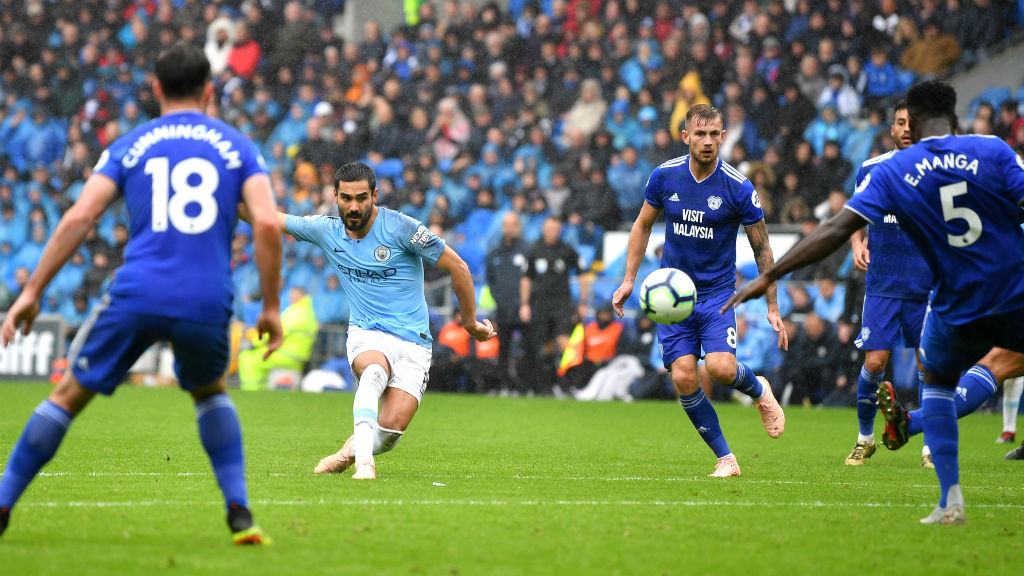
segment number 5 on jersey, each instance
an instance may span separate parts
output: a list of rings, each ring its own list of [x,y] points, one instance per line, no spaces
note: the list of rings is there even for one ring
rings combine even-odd
[[[156,157],[148,159],[143,171],[152,178],[152,204],[151,227],[154,232],[166,232],[169,224],[179,231],[186,234],[200,234],[208,230],[215,224],[218,213],[218,204],[213,196],[219,184],[219,174],[214,164],[203,158],[195,157],[184,159],[171,168],[167,157]],[[199,204],[199,212],[193,216],[187,215],[186,208],[191,203]]]

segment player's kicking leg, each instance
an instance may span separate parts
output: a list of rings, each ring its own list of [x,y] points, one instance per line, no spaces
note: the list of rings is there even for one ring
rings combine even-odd
[[[1024,390],[1024,377],[1018,377],[1007,380],[1003,382],[1003,430],[996,443],[1011,443],[1015,442],[1016,434],[1016,425],[1020,403],[1021,395]]]
[[[387,388],[381,402],[381,408],[373,439],[373,457],[393,449],[400,439],[418,407],[418,402],[409,394],[395,388]],[[348,438],[341,449],[337,452],[321,459],[313,471],[318,474],[337,474],[345,471],[356,461],[353,450],[355,435]]]
[[[993,348],[976,364],[965,371],[957,383],[954,398],[957,418],[961,418],[975,411],[994,395],[999,381],[1015,377],[1024,372],[1024,354],[1001,348]],[[913,436],[923,432],[924,423],[922,409],[907,412],[895,398],[891,385],[879,387],[879,409],[887,423],[883,438],[883,444],[891,450],[899,449]]]
[[[322,459],[314,469],[314,473],[339,473],[354,465],[356,469],[352,477],[356,479],[374,479],[376,475],[375,455],[389,451],[397,444],[418,408],[419,403],[426,388],[430,364],[430,349],[400,339],[384,332],[358,329],[350,330],[348,342],[350,357],[354,357],[353,372],[359,381],[353,404],[353,434],[338,452]],[[363,351],[356,356],[354,349]]]

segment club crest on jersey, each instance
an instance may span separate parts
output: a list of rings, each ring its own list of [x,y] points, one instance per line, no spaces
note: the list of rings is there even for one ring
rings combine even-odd
[[[383,245],[379,245],[374,251],[374,255],[375,259],[379,262],[385,262],[389,260],[391,256],[391,251],[389,247]]]
[[[720,208],[723,202],[720,196],[716,196],[709,197],[707,202],[708,206],[711,210],[716,210]]]

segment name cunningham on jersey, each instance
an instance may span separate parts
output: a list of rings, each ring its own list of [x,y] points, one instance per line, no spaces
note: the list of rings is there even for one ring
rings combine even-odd
[[[133,168],[149,148],[162,141],[176,139],[186,139],[201,142],[205,142],[217,150],[222,159],[226,162],[226,168],[233,169],[242,166],[239,151],[233,148],[232,142],[224,137],[222,133],[201,124],[193,125],[187,124],[157,126],[141,135],[135,140],[122,160],[122,165],[126,168]]]

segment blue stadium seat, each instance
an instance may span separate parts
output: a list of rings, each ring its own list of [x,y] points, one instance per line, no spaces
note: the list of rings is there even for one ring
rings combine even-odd
[[[1009,100],[1012,96],[1012,92],[1009,87],[1001,86],[994,86],[985,89],[982,93],[972,99],[969,105],[969,116],[973,118],[976,114],[977,110],[981,103],[987,103],[993,107],[997,112],[1004,101]]]

